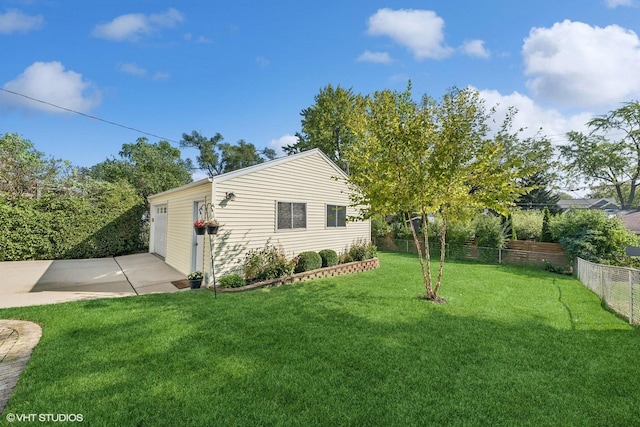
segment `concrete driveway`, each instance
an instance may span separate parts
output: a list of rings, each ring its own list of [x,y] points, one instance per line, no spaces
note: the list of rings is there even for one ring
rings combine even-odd
[[[170,282],[185,279],[186,276],[173,269],[161,259],[151,254],[145,253],[109,258],[73,260],[0,262],[0,308],[28,306],[100,298],[129,296],[159,292],[174,292],[179,290]]]

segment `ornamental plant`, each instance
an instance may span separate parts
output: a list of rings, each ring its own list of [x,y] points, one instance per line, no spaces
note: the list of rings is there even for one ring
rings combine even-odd
[[[299,273],[317,269],[322,267],[322,259],[320,255],[316,252],[312,251],[306,251],[299,254],[297,258],[297,261],[294,272]]]
[[[203,272],[201,271],[195,271],[191,273],[187,276],[188,281],[189,280],[202,280],[203,278]]]
[[[329,267],[334,266],[338,264],[338,255],[334,250],[330,249],[325,249],[318,252],[322,260],[322,267]]]
[[[291,275],[293,272],[294,264],[287,259],[281,246],[267,244],[264,248],[250,250],[245,257],[243,270],[244,276],[247,282],[254,281],[261,281]]]
[[[234,273],[221,277],[219,281],[219,286],[223,288],[232,288],[241,287],[246,284],[245,279],[241,275]]]
[[[204,220],[199,218],[195,221],[194,222],[194,227],[203,227],[205,226],[205,222]]]

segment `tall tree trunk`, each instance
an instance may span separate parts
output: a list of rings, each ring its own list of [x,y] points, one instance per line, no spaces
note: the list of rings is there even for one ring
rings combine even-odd
[[[434,300],[437,295],[437,289],[435,292],[431,290],[432,286],[431,267],[431,262],[429,246],[428,232],[428,228],[427,215],[424,207],[421,212],[423,228],[423,232],[425,245],[425,254],[427,274],[429,285],[427,297]]]
[[[443,212],[442,219],[442,225],[440,235],[440,258],[438,274],[437,281],[434,290],[434,296],[438,297],[437,296],[440,287],[443,274],[443,269],[445,261],[446,239],[447,221],[446,216]]]
[[[410,226],[413,238],[418,254],[419,259],[427,298],[431,298],[433,294],[432,289],[430,270],[430,260],[427,249],[426,261],[427,259],[427,265],[425,268],[425,261],[423,258],[421,245],[411,219],[411,213],[406,211],[406,216]]]

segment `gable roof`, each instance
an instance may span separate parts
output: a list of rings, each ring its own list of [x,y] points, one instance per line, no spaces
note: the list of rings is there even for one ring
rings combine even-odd
[[[640,212],[633,212],[625,214],[619,216],[622,221],[627,229],[633,233],[640,234]]]
[[[559,200],[557,203],[559,207],[565,210],[573,208],[576,209],[588,209],[611,210],[616,210],[620,208],[616,202],[614,198],[597,198],[593,199],[567,199]]]
[[[179,191],[199,186],[205,183],[218,183],[269,168],[290,162],[296,160],[312,156],[318,156],[326,162],[335,170],[337,175],[342,178],[347,179],[346,173],[318,148],[315,148],[310,150],[279,158],[244,168],[203,179],[175,188],[159,193],[148,196],[148,199],[166,195]]]
[[[269,168],[300,159],[312,156],[319,156],[329,164],[336,172],[341,177],[346,179],[347,177],[346,173],[318,148],[315,148],[310,150],[279,158],[262,163],[240,169],[222,174],[213,177],[213,182],[223,182],[230,179],[235,178],[261,170]]]

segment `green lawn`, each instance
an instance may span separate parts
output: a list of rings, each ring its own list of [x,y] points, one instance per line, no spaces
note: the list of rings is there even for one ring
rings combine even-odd
[[[423,291],[417,259],[411,255],[382,253],[380,270],[237,294],[219,294],[217,301],[208,290],[1,310],[0,317],[33,320],[43,325],[43,336],[4,413],[83,414],[85,425],[143,426],[206,425],[374,426],[441,425],[622,426],[640,424],[640,337],[638,330],[602,308],[599,299],[574,279],[527,268],[447,262],[441,294],[449,303],[437,305],[415,297]]]

